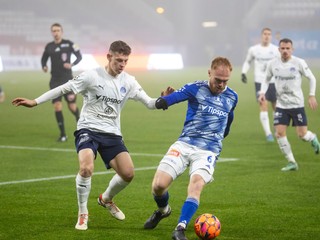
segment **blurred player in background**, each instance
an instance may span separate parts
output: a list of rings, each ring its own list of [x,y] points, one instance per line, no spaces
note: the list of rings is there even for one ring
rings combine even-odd
[[[5,94],[1,86],[0,87],[0,103],[4,102],[5,100]]]
[[[189,166],[189,174],[190,178],[187,193],[187,197],[182,207],[178,223],[172,234],[172,239],[177,240],[186,240],[185,231],[189,222],[199,207],[201,193],[205,185],[212,181],[215,164],[219,156],[222,149],[222,141],[228,135],[233,118],[233,113],[238,101],[238,96],[233,90],[227,87],[227,83],[230,78],[232,67],[228,59],[220,57],[216,57],[211,63],[211,67],[208,71],[209,76],[209,80],[199,81],[185,85],[184,87],[167,96],[159,98],[156,103],[157,108],[167,109],[170,106],[179,102],[188,101],[188,105],[187,114],[182,133],[177,141],[171,145],[167,153],[160,162],[154,177],[152,185],[152,190],[153,196],[158,208],[144,224],[144,229],[151,229],[155,228],[161,219],[168,217],[171,213],[171,208],[169,205],[169,195],[168,190],[171,183],[185,171]]]
[[[258,100],[259,93],[261,86],[261,82],[265,80],[266,68],[267,62],[279,55],[278,47],[271,43],[272,38],[272,34],[271,29],[267,28],[263,28],[261,32],[261,42],[249,48],[245,61],[242,67],[242,74],[241,78],[243,83],[247,83],[247,79],[246,75],[250,68],[251,63],[254,61],[254,77],[255,85],[256,97]],[[274,82],[271,82],[269,86],[268,90],[266,94],[266,101],[260,103],[260,121],[262,126],[265,133],[266,139],[269,142],[273,142],[274,140],[270,127],[270,124],[268,110],[268,100],[271,104],[274,111],[275,107],[276,101],[276,96],[275,91]]]
[[[276,58],[269,62],[267,67],[266,78],[262,85],[259,101],[265,101],[265,94],[272,78],[275,78],[275,85],[277,96],[276,110],[274,116],[274,123],[277,141],[281,150],[288,161],[287,165],[281,169],[283,171],[298,170],[298,165],[293,155],[290,144],[287,138],[286,130],[292,120],[292,126],[296,127],[296,132],[300,139],[310,142],[316,154],[319,154],[320,149],[320,145],[318,140],[316,134],[308,130],[307,123],[307,117],[305,112],[303,91],[301,87],[302,81],[302,76],[306,77],[310,82],[308,104],[313,111],[317,108],[317,101],[315,97],[316,87],[316,79],[304,60],[298,57],[292,56],[293,48],[292,40],[285,38],[280,40],[279,47],[281,58]]]
[[[47,44],[43,53],[41,60],[42,68],[44,72],[48,72],[47,62],[50,57],[51,63],[51,69],[50,90],[65,83],[69,80],[73,78],[72,73],[72,67],[80,62],[82,58],[82,56],[78,46],[71,41],[62,38],[63,32],[62,26],[58,23],[54,23],[51,27],[51,31],[54,41]],[[60,136],[57,141],[63,142],[67,141],[67,138],[65,130],[64,119],[62,111],[62,95],[52,100],[54,108],[56,118],[60,132]],[[71,92],[65,94],[64,97],[68,105],[69,110],[72,112],[78,122],[79,117],[79,110],[76,104],[76,95]],[[71,56],[73,53],[76,57],[76,60],[71,64]]]
[[[79,230],[87,230],[88,226],[88,200],[91,189],[91,178],[94,168],[94,162],[98,151],[107,169],[113,168],[116,173],[111,179],[107,188],[98,198],[98,204],[109,210],[113,217],[119,220],[124,220],[125,216],[121,210],[113,203],[113,198],[131,182],[134,176],[134,165],[122,138],[120,123],[120,113],[128,99],[131,99],[142,102],[148,109],[156,109],[155,105],[156,99],[150,98],[141,87],[134,77],[124,71],[131,53],[131,48],[124,41],[116,41],[111,44],[107,54],[108,64],[105,68],[101,67],[93,70],[86,71],[73,79],[62,85],[45,93],[34,100],[22,98],[17,98],[12,101],[13,105],[20,106],[32,107],[63,95],[71,91],[75,94],[81,93],[84,99],[80,118],[77,124],[77,131],[74,133],[79,162],[79,171],[76,177],[76,188],[78,200],[78,220],[75,228]],[[169,88],[162,94],[166,95],[174,90]]]

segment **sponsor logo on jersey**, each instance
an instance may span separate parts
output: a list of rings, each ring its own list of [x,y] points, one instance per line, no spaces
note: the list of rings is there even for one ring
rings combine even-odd
[[[55,52],[59,52],[60,51],[60,47],[57,47],[55,50]]]
[[[202,106],[202,111],[208,111],[206,112],[210,113],[214,115],[223,116],[225,117],[228,116],[228,112],[223,111],[211,106],[205,105],[207,106]]]
[[[69,44],[69,43],[64,43],[60,45],[62,49],[63,48],[71,46]]]
[[[113,111],[114,111],[112,107],[108,106],[107,106],[104,111],[105,113],[109,115],[113,113]]]
[[[280,80],[294,80],[297,78],[294,76],[288,76],[284,77],[280,76],[276,76],[275,79]]]
[[[105,102],[106,103],[110,103],[121,104],[122,100],[117,100],[119,99],[112,98],[105,96],[100,95],[96,95],[96,99],[99,100],[100,98],[100,100]]]

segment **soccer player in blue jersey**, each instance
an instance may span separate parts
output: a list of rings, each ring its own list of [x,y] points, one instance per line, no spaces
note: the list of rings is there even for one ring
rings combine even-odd
[[[171,213],[171,208],[169,205],[169,196],[168,189],[172,182],[184,172],[189,166],[189,171],[190,179],[188,187],[188,195],[182,207],[178,223],[172,234],[172,239],[179,240],[186,240],[185,231],[189,222],[199,206],[201,192],[206,184],[212,181],[215,164],[219,156],[222,149],[222,141],[228,135],[234,115],[234,110],[238,101],[238,97],[237,93],[227,86],[232,70],[232,65],[228,59],[221,57],[217,57],[211,62],[211,67],[208,71],[209,76],[209,80],[202,81],[198,81],[186,85],[169,95],[157,99],[156,106],[159,109],[166,109],[170,106],[179,102],[188,101],[188,107],[184,127],[180,136],[176,142],[171,145],[167,153],[160,162],[154,177],[152,185],[152,192],[158,208],[144,224],[144,229],[151,229],[155,228],[162,218],[168,217]]]

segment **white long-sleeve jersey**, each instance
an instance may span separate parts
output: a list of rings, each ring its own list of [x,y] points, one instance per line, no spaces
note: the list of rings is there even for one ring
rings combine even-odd
[[[43,95],[34,100],[39,104],[55,98],[71,91],[76,94],[80,93],[83,97],[83,106],[81,110],[80,119],[78,120],[77,127],[78,130],[83,128],[98,132],[107,133],[112,133],[121,136],[120,117],[122,109],[128,99],[131,99],[142,102],[148,109],[155,109],[155,104],[156,98],[150,98],[145,92],[135,78],[127,73],[123,72],[115,77],[108,74],[104,68],[98,68],[92,70],[86,71],[64,84],[43,94]]]
[[[315,96],[316,88],[316,81],[315,77],[304,60],[295,56],[291,56],[290,60],[283,62],[280,58],[276,58],[272,60],[268,63],[267,70],[267,75],[265,80],[262,84],[261,88],[261,92],[264,93],[266,92],[270,81],[271,81],[272,76],[275,80],[275,86],[277,94],[277,98],[276,107],[286,109],[299,108],[304,107],[304,97],[301,85],[302,83],[302,76],[306,77],[309,81],[309,96]]]
[[[254,61],[254,81],[258,83],[260,83],[265,80],[266,72],[266,67],[268,62],[272,59],[280,55],[278,48],[278,47],[273,44],[269,44],[268,46],[264,46],[260,44],[256,44],[248,49],[247,55],[242,67],[242,73],[246,74],[249,71],[252,61]]]

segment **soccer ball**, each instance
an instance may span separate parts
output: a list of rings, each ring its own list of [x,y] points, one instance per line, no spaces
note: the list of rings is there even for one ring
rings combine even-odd
[[[205,240],[210,240],[215,238],[220,235],[221,226],[220,222],[218,218],[212,214],[208,213],[205,213],[201,215],[195,220],[194,226],[194,230],[196,234],[200,239]]]

